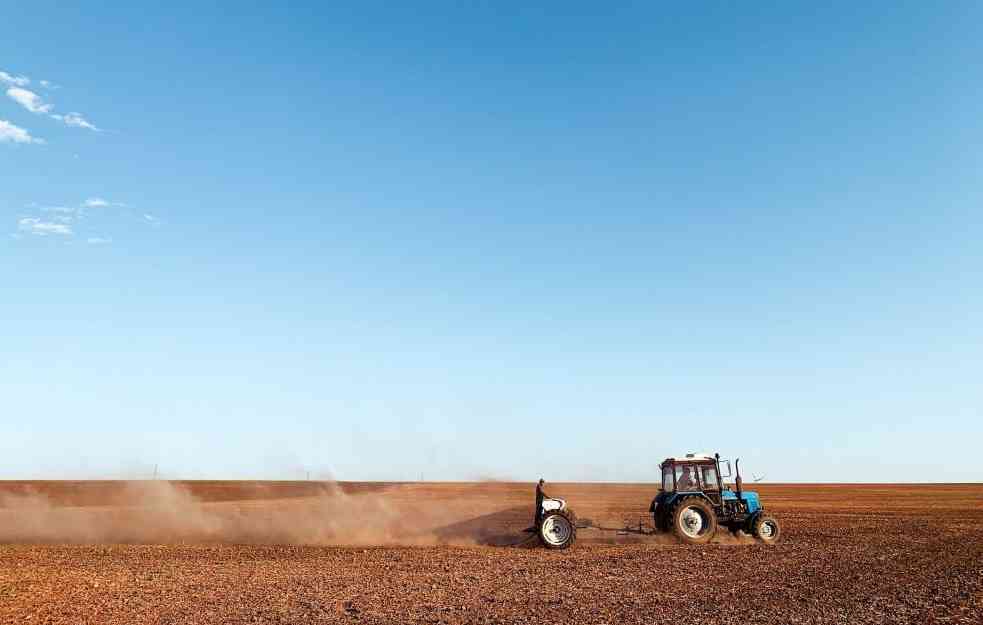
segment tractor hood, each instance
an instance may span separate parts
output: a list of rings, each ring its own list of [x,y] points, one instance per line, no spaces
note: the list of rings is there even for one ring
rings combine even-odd
[[[749,513],[753,513],[761,509],[760,500],[758,493],[754,491],[742,491],[742,499],[746,502]],[[727,500],[736,500],[737,496],[735,492],[731,490],[724,490],[721,494],[722,499]]]

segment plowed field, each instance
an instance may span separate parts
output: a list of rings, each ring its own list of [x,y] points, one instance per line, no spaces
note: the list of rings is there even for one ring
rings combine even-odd
[[[548,493],[564,498],[595,527],[580,530],[578,544],[558,553],[520,545],[532,515],[533,486],[492,482],[440,484],[198,482],[180,483],[56,482],[0,482],[0,623],[250,623],[736,623],[983,623],[983,485],[755,485],[765,505],[784,524],[782,541],[774,546],[727,534],[706,546],[685,546],[663,536],[649,536],[647,510],[655,485],[547,484]]]

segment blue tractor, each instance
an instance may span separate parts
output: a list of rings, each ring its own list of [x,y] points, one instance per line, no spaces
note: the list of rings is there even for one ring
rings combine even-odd
[[[774,543],[780,538],[780,527],[774,517],[764,511],[757,492],[744,491],[739,469],[739,460],[735,462],[736,475],[734,491],[722,482],[722,477],[731,477],[730,461],[721,461],[719,454],[687,454],[682,458],[668,458],[661,463],[662,488],[650,505],[656,531],[674,533],[683,543],[698,544],[709,542],[721,526],[733,532],[743,531],[766,543]],[[725,474],[720,473],[723,466]]]

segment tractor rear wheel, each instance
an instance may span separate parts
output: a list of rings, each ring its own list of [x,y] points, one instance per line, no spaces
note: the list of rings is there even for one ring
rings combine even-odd
[[[566,510],[553,510],[545,513],[538,529],[540,541],[547,549],[565,549],[573,545],[576,539],[576,520],[572,511]]]
[[[765,543],[772,544],[778,541],[781,533],[779,524],[773,517],[762,514],[753,522],[752,532],[753,536]]]
[[[712,507],[707,501],[701,498],[692,496],[684,498],[677,502],[671,514],[672,528],[674,533],[682,542],[690,544],[702,544],[711,540],[717,531],[717,519]]]

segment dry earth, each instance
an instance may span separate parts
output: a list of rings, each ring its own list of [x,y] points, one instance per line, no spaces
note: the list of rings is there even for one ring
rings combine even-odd
[[[494,482],[442,484],[195,482],[0,482],[0,623],[703,623],[983,623],[983,485],[757,485],[765,505],[783,522],[783,541],[772,546],[728,535],[708,546],[691,547],[636,532],[649,524],[646,511],[654,485],[548,484],[551,494],[564,497],[599,529],[581,530],[578,545],[562,553],[514,546],[532,515],[532,486]]]

